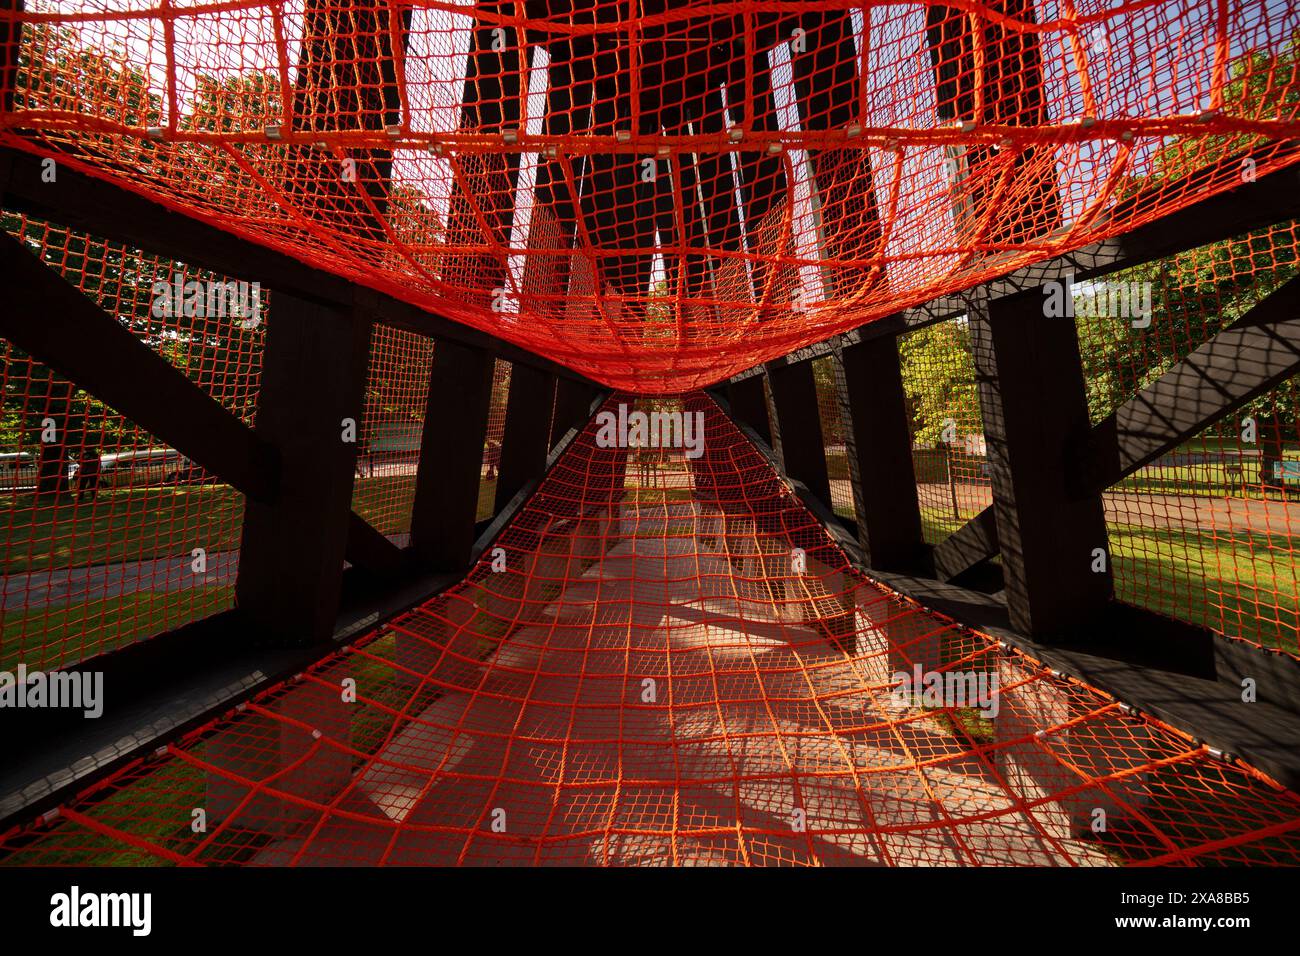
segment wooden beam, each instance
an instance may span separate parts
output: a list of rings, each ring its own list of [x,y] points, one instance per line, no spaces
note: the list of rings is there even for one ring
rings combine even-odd
[[[730,383],[726,389],[726,399],[734,419],[750,427],[759,438],[768,446],[772,446],[772,427],[770,422],[763,377],[756,377]]]
[[[276,451],[189,378],[35,256],[23,243],[7,234],[0,234],[0,275],[4,275],[9,292],[5,308],[0,310],[0,333],[23,350],[251,498],[265,501],[275,495]]]
[[[506,529],[511,526],[516,516],[526,508],[546,478],[578,439],[582,429],[607,397],[602,393],[594,396],[577,424],[563,431],[548,452],[543,469],[532,476],[492,518],[479,524],[479,532],[471,554],[471,563],[476,563]],[[568,499],[567,512],[573,513],[573,499]]]
[[[804,52],[791,52],[791,65],[801,126],[807,133],[841,129],[859,119],[859,72],[852,17],[849,11],[807,11],[794,20],[804,31]],[[819,254],[824,259],[863,258],[876,248],[882,236],[868,153],[854,144],[839,148],[809,151],[808,158],[814,198],[817,205]],[[822,268],[829,297],[878,281],[884,272]]]
[[[599,388],[574,381],[560,380],[556,384],[554,411],[550,425],[549,447],[553,450],[570,430],[576,427],[581,430],[593,414],[593,403],[602,392]]]
[[[18,66],[21,41],[21,24],[11,20],[2,20],[0,24],[0,109],[7,113],[12,111],[14,104],[15,82]],[[20,15],[24,10],[24,0],[0,0],[0,11],[10,11]]]
[[[490,305],[495,290],[509,288],[505,250],[509,249],[514,217],[520,153],[486,153],[469,164],[452,157],[455,180],[449,201],[447,247],[488,245],[504,252],[447,253],[446,280],[458,287],[472,301],[484,306]],[[517,28],[488,20],[476,20],[470,38],[459,125],[468,132],[488,134],[518,129],[521,120],[519,103],[529,74],[520,72],[522,44],[522,65],[531,66],[532,48]],[[513,15],[515,6],[501,0],[476,0],[472,14]]]
[[[364,572],[375,575],[400,572],[406,565],[406,553],[389,538],[353,511],[349,513],[345,555],[348,562]]]
[[[421,443],[411,524],[411,547],[417,561],[433,571],[460,571],[468,567],[473,546],[495,361],[487,351],[465,347],[457,343],[440,341],[434,350]]]
[[[772,369],[769,379],[775,415],[772,425],[783,473],[800,481],[830,509],[831,505],[830,486],[821,426],[817,391],[811,363]]]
[[[343,5],[334,0],[304,0],[291,114],[294,131],[316,133],[355,129],[378,131],[402,124],[399,78],[411,15],[409,8],[395,18],[382,0],[353,0]],[[387,239],[385,223],[391,185],[392,149],[381,147],[348,148],[345,155],[354,163],[356,176],[347,182],[340,176],[321,175],[323,165],[333,165],[333,156],[309,145],[290,144],[282,183],[289,202],[301,213],[334,229],[380,243]]]
[[[1084,439],[1069,444],[1066,454],[1066,487],[1071,498],[1084,500],[1131,475],[1150,462],[1172,450],[1228,414],[1300,372],[1300,279],[1293,278],[1208,342],[1199,347],[1089,431]],[[999,553],[998,520],[991,505],[935,548],[936,573],[949,580]]]
[[[846,433],[846,453],[854,501],[859,542],[871,567],[892,571],[919,571],[924,563],[925,548],[911,448],[906,395],[903,385],[897,341],[891,337],[856,344],[835,355],[837,396]]]
[[[933,561],[935,576],[945,581],[951,581],[995,556],[999,549],[995,507],[990,505],[937,545],[933,551]]]
[[[1112,485],[1175,448],[1220,419],[1300,372],[1300,276],[1292,278],[1207,342],[1198,347],[1092,429],[1086,444],[1079,449],[1071,487],[1077,497]]]
[[[965,9],[937,4],[926,8],[926,40],[935,74],[936,110],[941,126],[958,120],[984,126],[1040,126],[1047,120],[1042,61],[1038,37],[1034,32],[1010,30],[994,20],[971,17]],[[1056,230],[1060,224],[1060,202],[1051,150],[1036,145],[1013,151],[999,150],[977,143],[948,149],[948,156],[956,170],[951,184],[956,232],[960,242],[968,246],[1021,244]],[[997,13],[1018,22],[1035,23],[1033,0],[994,0],[989,6]],[[985,253],[973,252],[967,256],[972,261],[985,259]],[[992,200],[998,208],[988,209]]]
[[[268,318],[256,420],[256,435],[279,449],[282,462],[277,496],[271,501],[248,500],[245,507],[236,590],[238,604],[266,642],[285,644],[307,644],[329,638],[338,612],[343,568],[352,521],[351,504],[357,452],[356,437],[362,418],[371,324],[353,315],[276,290],[273,314]]]
[[[1075,324],[1071,318],[1045,318],[1042,296],[997,300],[970,313],[972,355],[976,374],[1009,610],[1013,626],[1031,636],[1058,634],[1101,608],[1112,596],[1112,580],[1101,494],[1072,499],[1066,492],[1066,447],[1073,437],[1089,430],[1089,416]]]
[[[8,168],[8,177],[0,185],[7,208],[235,278],[259,282],[264,286],[347,311],[359,306],[376,321],[419,334],[486,350],[515,364],[527,364],[554,372],[559,376],[588,380],[574,371],[496,337],[303,262],[261,244],[264,237],[229,232],[166,207],[114,183],[77,169],[74,159],[60,159],[55,183],[42,182],[41,157],[9,148],[0,148],[0,173]]]
[[[512,370],[505,416],[504,429],[495,497],[494,512],[500,512],[529,481],[544,471],[550,446],[551,415],[556,383],[553,375],[524,367]]]
[[[836,349],[881,336],[895,336],[969,313],[974,295],[986,295],[991,301],[1039,289],[1045,283],[1073,276],[1075,281],[1084,281],[1300,217],[1300,162],[1264,175],[1257,180],[1211,196],[1127,232],[1027,266],[1010,268],[996,279],[962,291],[949,293],[872,321],[853,330],[793,351],[781,358],[757,365],[733,377],[733,381],[762,375],[775,364],[793,364],[829,355]],[[1195,195],[1207,186],[1238,175],[1244,161],[1251,158],[1262,166],[1267,158],[1300,155],[1300,145],[1288,143],[1237,154],[1159,188],[1121,201],[1103,219],[1125,222],[1133,210],[1156,200],[1155,192]],[[982,264],[992,268],[998,260],[989,256]]]

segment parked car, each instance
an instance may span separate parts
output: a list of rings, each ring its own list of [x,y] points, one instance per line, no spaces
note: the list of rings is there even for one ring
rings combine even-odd
[[[38,469],[36,456],[28,452],[0,453],[0,489],[7,491],[15,491],[34,487],[37,483]]]
[[[140,487],[189,483],[201,480],[203,471],[192,461],[173,448],[151,448],[133,451],[113,453],[100,456],[100,488]]]

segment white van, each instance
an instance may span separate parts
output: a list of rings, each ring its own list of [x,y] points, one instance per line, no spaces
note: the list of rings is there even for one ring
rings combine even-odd
[[[100,456],[100,488],[140,487],[153,485],[176,484],[197,480],[199,470],[195,464],[176,450],[163,447],[107,454]]]

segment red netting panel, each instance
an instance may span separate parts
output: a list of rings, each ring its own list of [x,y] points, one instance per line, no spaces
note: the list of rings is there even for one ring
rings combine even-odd
[[[933,545],[940,542],[993,502],[968,323],[964,317],[914,331],[898,338],[901,372],[909,410],[913,460],[925,540]]]
[[[511,377],[511,364],[498,358],[494,367],[486,435],[481,467],[477,519],[481,521],[493,516],[496,512],[495,499],[505,427],[505,421]]]
[[[412,509],[434,347],[431,338],[376,323],[371,344],[363,420],[357,423],[357,461],[352,503],[355,512],[402,547],[408,542]]]
[[[945,623],[858,576],[777,474],[708,399],[696,394],[644,409],[617,395],[557,464],[529,504],[462,583],[283,684],[108,779],[54,816],[0,837],[6,863],[321,864],[1026,864],[1295,863],[1300,860],[1300,799],[1241,764],[1224,763],[1185,737],[986,638]],[[686,466],[690,482],[641,483],[630,447],[642,411],[658,411],[679,438],[659,443]]]
[[[0,670],[12,671],[20,661],[32,670],[59,667],[232,607],[244,497],[158,439],[4,340],[0,340],[0,594]],[[255,408],[269,296],[254,286],[227,285],[225,278],[6,211],[3,227],[230,411],[250,425]]]
[[[818,0],[793,3],[552,2],[450,4],[428,0],[237,0],[223,4],[29,0],[26,13],[0,13],[23,24],[15,97],[0,117],[0,141],[106,178],[250,239],[516,342],[617,387],[664,394],[709,384],[770,357],[1046,256],[1127,231],[1214,193],[1240,186],[1244,158],[1257,176],[1295,161],[1298,7],[1270,0],[1013,1],[854,7]]]
[[[1160,457],[1104,494],[1117,597],[1253,643],[1300,656],[1300,575],[1296,541],[1300,524],[1300,382],[1293,378]],[[1074,304],[1093,420],[1098,421],[1297,274],[1297,225],[1292,223],[1196,249],[1175,257],[1075,286]]]
[[[839,365],[830,357],[812,361],[819,412],[819,419],[830,484],[832,507],[836,514],[855,520],[856,513],[851,484],[846,448],[845,429],[840,402],[842,376]]]

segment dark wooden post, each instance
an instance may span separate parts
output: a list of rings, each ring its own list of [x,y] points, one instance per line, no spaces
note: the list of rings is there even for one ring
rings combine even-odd
[[[982,290],[974,295],[970,317],[972,349],[978,385],[1011,623],[1017,630],[1036,636],[1051,636],[1083,621],[1110,599],[1113,587],[1102,498],[1099,491],[1075,498],[1069,494],[1068,451],[1091,428],[1076,330],[1073,318],[1044,316],[1044,294],[1039,290],[989,302]]]
[[[772,442],[772,434],[762,376],[753,375],[745,379],[727,384],[726,397],[733,417],[738,421],[750,427],[770,446]]]
[[[785,365],[772,365],[767,369],[775,413],[773,435],[785,475],[800,481],[829,508],[832,508],[828,472],[821,428],[817,393],[812,365],[806,361]]]
[[[852,344],[835,353],[838,398],[846,428],[846,449],[855,507],[858,535],[870,567],[882,571],[915,572],[922,569],[925,551],[897,341],[892,335]]]
[[[493,355],[484,350],[440,340],[435,348],[422,435],[411,530],[411,548],[418,561],[433,571],[461,571],[469,564],[474,538],[483,455],[486,439],[494,365]]]
[[[360,316],[276,291],[268,319],[255,429],[257,435],[280,450],[280,470],[277,495],[270,501],[246,500],[236,592],[239,611],[249,619],[260,639],[279,644],[299,644],[327,640],[332,633],[338,608],[349,525],[357,449],[356,439],[362,414],[372,324]]]
[[[591,416],[591,406],[599,391],[594,385],[567,378],[560,378],[557,383],[554,404],[554,411],[550,428],[550,447],[554,448],[567,432],[574,427],[583,428]]]
[[[513,366],[506,409],[498,481],[496,488],[494,510],[499,513],[528,482],[544,470],[550,446],[549,430],[556,379],[552,373],[517,364]]]

